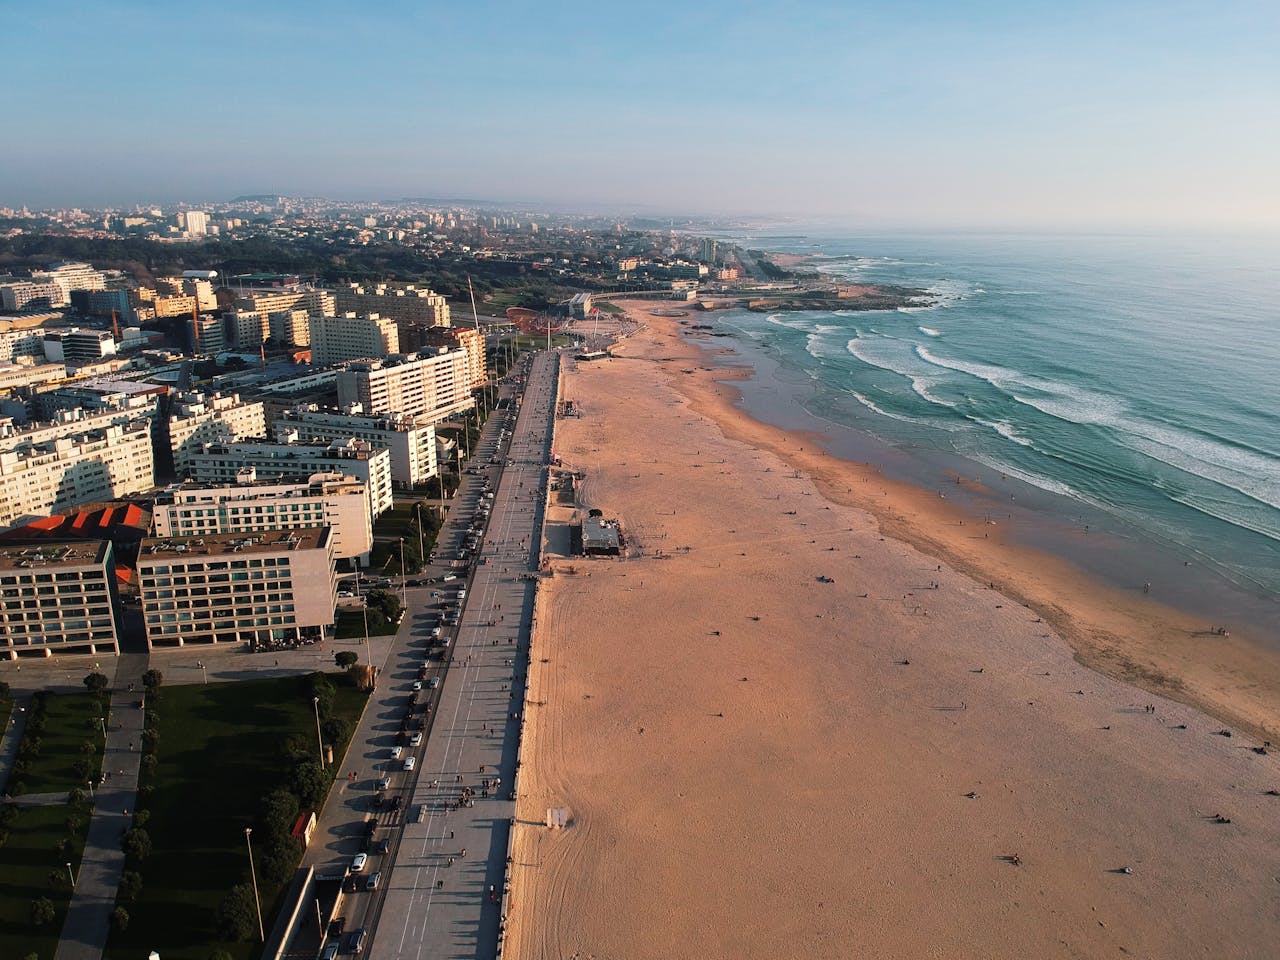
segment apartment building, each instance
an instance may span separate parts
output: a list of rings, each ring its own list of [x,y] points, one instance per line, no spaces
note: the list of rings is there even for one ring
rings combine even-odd
[[[488,383],[485,336],[479,330],[461,327],[432,327],[417,329],[414,349],[459,348],[465,352],[467,359],[468,383],[470,389],[477,389]],[[402,344],[404,337],[402,330]]]
[[[391,473],[393,484],[403,488],[412,488],[437,476],[435,428],[429,423],[418,424],[414,418],[398,415],[365,416],[357,406],[344,410],[324,409],[313,403],[286,410],[274,419],[272,427],[274,439],[284,442],[310,442],[340,440],[351,438],[367,441],[374,449],[388,449],[391,459]]]
[[[0,526],[10,526],[29,516],[45,516],[87,503],[112,500],[147,491],[154,485],[154,465],[150,418],[86,429],[73,419],[58,425],[55,433],[45,424],[18,432],[6,424],[0,434]]]
[[[51,281],[38,281],[20,278],[12,278],[0,283],[0,309],[7,311],[46,310],[59,306],[62,298],[62,290]]]
[[[370,414],[398,413],[428,422],[436,422],[450,415],[473,407],[467,353],[454,349],[388,358],[384,360],[351,363],[337,374],[338,406],[347,407],[358,404],[363,411]]]
[[[209,443],[200,452],[190,455],[188,476],[191,480],[204,484],[233,484],[246,477],[265,480],[302,480],[318,473],[340,473],[365,483],[371,518],[375,519],[393,506],[393,487],[390,468],[390,452],[385,449],[375,449],[366,441],[351,438],[324,444],[286,443],[271,442]]]
[[[332,635],[336,584],[331,529],[323,527],[255,534],[220,534],[194,537],[145,539],[138,557],[139,588],[148,647],[222,643],[247,644],[254,649],[281,644],[321,641]]]
[[[385,357],[400,352],[399,333],[396,323],[375,313],[365,317],[358,317],[354,312],[337,317],[313,316],[309,318],[309,340],[313,365],[323,366],[350,360]]]
[[[50,305],[56,308],[70,304],[70,291],[75,290],[105,290],[105,277],[103,273],[95,269],[88,263],[68,261],[54,264],[47,270],[31,272],[31,281],[52,283],[58,290],[58,300]]]
[[[267,428],[264,409],[261,401],[242,400],[239,395],[189,393],[176,398],[166,425],[168,445],[173,454],[175,475],[182,478],[189,475],[191,466],[190,457],[200,452],[206,443],[267,438]]]
[[[30,387],[67,378],[67,369],[64,364],[54,363],[27,363],[17,364],[0,362],[0,393],[26,387]]]
[[[0,361],[10,361],[19,356],[44,357],[43,344],[43,329],[38,326],[21,326],[9,320],[0,320]]]
[[[336,310],[343,313],[352,312],[362,315],[374,313],[395,321],[420,322],[430,325],[450,326],[450,308],[444,296],[412,284],[393,284],[387,283],[368,285],[349,283],[335,289]]]
[[[163,538],[207,536],[217,534],[255,534],[274,530],[311,528],[325,526],[331,528],[334,560],[357,560],[362,567],[368,565],[372,543],[372,521],[365,484],[342,474],[317,474],[298,482],[258,481],[210,486],[186,483],[170,486],[156,499],[152,515],[155,536]]]
[[[58,654],[114,655],[120,653],[114,613],[114,567],[112,542],[105,540],[83,540],[66,542],[0,543],[0,658],[11,660],[29,657],[48,657]]]
[[[223,317],[218,315],[199,315],[188,320],[192,354],[202,355],[217,354],[226,349],[225,325]]]

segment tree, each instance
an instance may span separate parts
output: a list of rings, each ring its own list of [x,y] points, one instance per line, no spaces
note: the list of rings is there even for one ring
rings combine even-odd
[[[344,719],[340,717],[331,717],[323,721],[321,729],[323,738],[326,742],[334,745],[339,744],[350,734],[350,724]]]
[[[134,862],[141,862],[149,856],[152,848],[152,844],[149,835],[145,829],[135,827],[126,831],[122,839],[122,847],[128,859]]]
[[[275,790],[263,797],[260,809],[259,822],[269,838],[288,837],[298,814],[298,796],[284,788]]]
[[[122,876],[118,889],[119,898],[132,902],[140,895],[143,885],[142,875],[138,871],[125,870]]]
[[[335,654],[335,662],[337,666],[344,669],[354,665],[358,660],[358,653],[351,651],[341,651]]]
[[[96,694],[105,691],[110,684],[110,680],[107,676],[99,672],[92,672],[84,678],[83,682],[90,692]]]
[[[215,912],[215,922],[220,933],[228,940],[237,941],[249,939],[256,931],[256,911],[251,886],[242,883],[233,888],[222,901]]]
[[[53,902],[48,897],[40,897],[31,901],[30,910],[31,923],[38,928],[44,927],[53,921],[56,913]]]
[[[117,931],[123,932],[128,927],[130,918],[128,912],[122,907],[116,907],[111,914],[111,926]]]
[[[156,669],[149,669],[142,675],[142,682],[147,693],[151,694],[156,692],[162,684],[163,680],[163,676],[162,672]]]
[[[295,765],[292,781],[292,788],[304,807],[318,807],[322,804],[330,783],[330,777],[317,760],[305,760]]]

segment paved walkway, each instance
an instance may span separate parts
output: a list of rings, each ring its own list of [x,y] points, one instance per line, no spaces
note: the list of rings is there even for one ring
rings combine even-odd
[[[30,702],[30,694],[13,690],[12,695],[14,701],[12,716],[5,721],[6,725],[0,740],[0,796],[6,795],[8,780],[17,757],[17,752],[25,727],[27,712]]]
[[[146,654],[123,654],[119,657],[112,691],[103,770],[111,775],[95,793],[93,812],[72,898],[54,960],[100,960],[109,930],[110,915],[115,906],[116,894],[125,863],[120,841],[122,835],[132,822],[127,813],[135,810],[144,711],[134,705],[141,696],[141,677],[148,667]],[[134,685],[135,692],[128,691],[129,683]]]

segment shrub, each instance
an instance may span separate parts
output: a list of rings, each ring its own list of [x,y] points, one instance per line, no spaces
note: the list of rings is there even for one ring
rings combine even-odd
[[[56,913],[53,902],[48,897],[40,897],[32,900],[30,907],[30,916],[32,924],[38,928],[46,927],[53,920]]]
[[[215,919],[218,929],[226,939],[234,941],[248,940],[257,930],[256,912],[252,890],[249,885],[242,883],[233,888],[219,905],[215,913]]]
[[[159,689],[163,681],[163,675],[161,671],[153,668],[146,671],[141,678],[145,689],[148,694],[153,694]]]
[[[142,891],[143,881],[142,875],[136,871],[126,870],[123,874],[118,889],[119,897],[129,902],[135,901]]]
[[[122,841],[122,847],[128,859],[133,862],[141,862],[149,856],[152,848],[152,844],[149,835],[145,829],[134,827],[125,832]]]
[[[128,912],[122,907],[116,907],[111,914],[111,924],[113,928],[118,931],[123,931],[127,929],[130,918]]]

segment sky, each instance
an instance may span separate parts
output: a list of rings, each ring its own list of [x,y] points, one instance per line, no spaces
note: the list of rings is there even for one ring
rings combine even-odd
[[[409,196],[520,201],[561,209],[699,215],[780,215],[887,227],[992,228],[1280,228],[1280,2],[985,0],[584,2],[225,0],[209,3],[0,0],[6,39],[0,95],[0,205],[99,207],[226,200],[247,192],[385,200]]]

